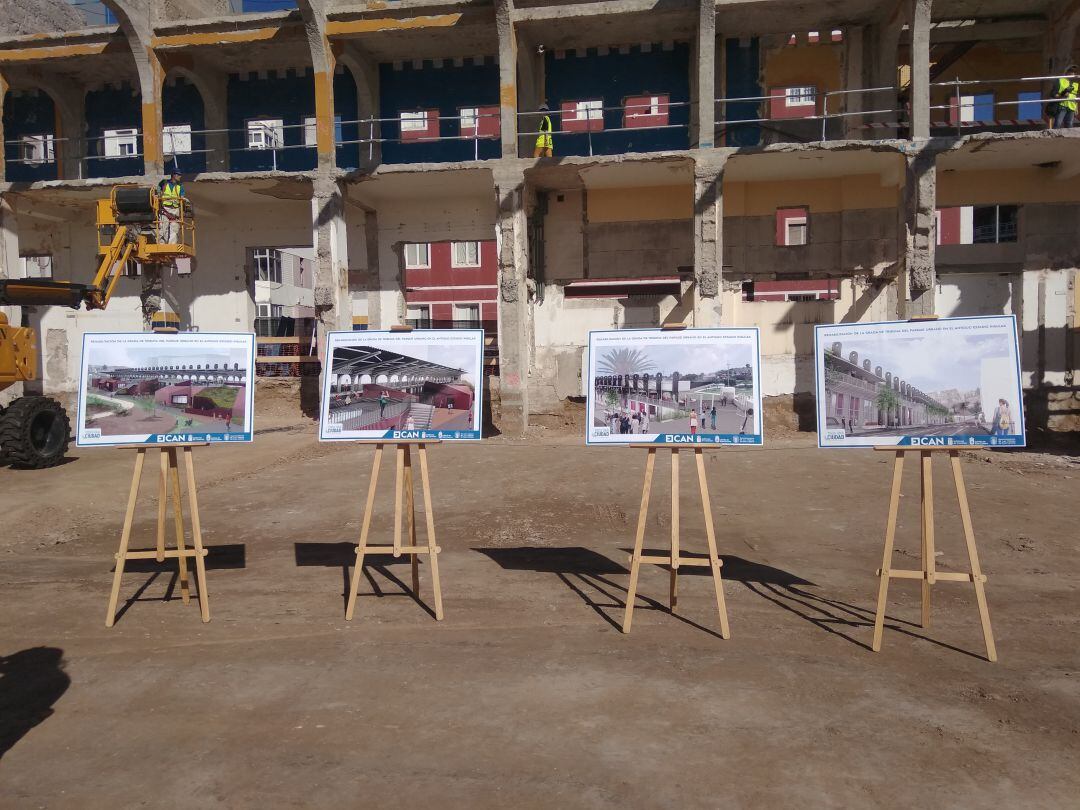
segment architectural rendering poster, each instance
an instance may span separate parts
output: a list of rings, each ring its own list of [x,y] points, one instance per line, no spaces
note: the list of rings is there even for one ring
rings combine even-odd
[[[433,440],[480,440],[481,434],[484,330],[449,329],[408,332],[333,332],[328,334],[320,426],[320,440],[428,439]]]
[[[253,333],[183,333],[174,335],[145,333],[86,333],[83,342],[76,442],[80,446],[198,442],[243,442],[252,440],[253,392],[252,375],[256,350]]]
[[[815,345],[819,447],[921,446],[936,445],[1024,446],[1025,434],[1016,324],[1013,316],[987,316],[924,321],[816,326]]]
[[[759,341],[757,328],[671,330],[649,329],[590,332],[587,399],[588,419],[587,444],[669,443],[686,444],[762,444]]]

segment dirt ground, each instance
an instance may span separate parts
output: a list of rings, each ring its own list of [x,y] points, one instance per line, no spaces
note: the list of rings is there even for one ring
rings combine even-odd
[[[932,627],[918,628],[918,583],[893,583],[883,652],[869,651],[891,460],[873,452],[817,450],[811,436],[766,441],[766,447],[708,452],[707,468],[724,567],[732,637],[721,640],[709,577],[684,572],[677,616],[666,611],[667,573],[657,567],[643,572],[632,634],[619,633],[645,454],[627,448],[585,448],[577,435],[540,431],[531,438],[430,450],[446,617],[440,624],[407,594],[408,561],[376,557],[364,580],[354,622],[343,621],[344,592],[373,452],[369,446],[317,443],[312,423],[262,422],[254,444],[197,450],[212,622],[201,624],[196,603],[181,603],[171,566],[142,565],[124,577],[119,622],[106,630],[105,611],[133,452],[73,449],[71,462],[47,472],[0,469],[0,600],[0,805],[6,808],[492,807],[1075,807],[1080,786],[1080,573],[1075,512],[1080,492],[1080,457],[1034,453],[980,454],[965,463],[1000,662],[986,662],[972,588],[959,582],[935,585]],[[938,567],[955,570],[966,565],[954,495],[938,460]],[[918,482],[909,463],[896,566],[916,563]],[[683,548],[704,550],[703,526],[691,464],[683,462]],[[661,548],[669,533],[667,462],[659,464],[647,545]],[[134,547],[150,547],[155,517],[152,474],[144,487]],[[392,477],[385,468],[374,526],[381,542],[389,538]],[[431,597],[427,565],[421,569],[424,603]]]

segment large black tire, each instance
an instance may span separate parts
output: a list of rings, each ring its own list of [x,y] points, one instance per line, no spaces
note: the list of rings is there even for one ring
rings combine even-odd
[[[70,439],[70,421],[63,407],[54,399],[42,396],[27,396],[16,399],[0,415],[0,450],[13,466],[28,469],[41,469],[55,466],[61,462],[66,454]]]

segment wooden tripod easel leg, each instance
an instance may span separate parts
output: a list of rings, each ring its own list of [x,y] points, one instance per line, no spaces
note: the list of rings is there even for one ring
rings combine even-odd
[[[674,613],[677,609],[678,572],[680,555],[680,534],[679,449],[674,447],[671,451],[671,556],[669,586],[669,609]]]
[[[994,663],[997,659],[996,646],[993,636],[984,586],[986,578],[981,570],[961,465],[958,451],[950,451],[950,459],[968,553],[972,579],[979,611],[988,660]]]
[[[348,622],[353,619],[354,612],[366,549],[368,544],[368,538],[384,444],[377,444],[375,450],[359,541],[356,551],[357,556],[351,579],[345,618]]]
[[[415,550],[417,546],[417,534],[416,525],[414,480],[411,453],[409,448],[406,444],[404,455],[404,470],[405,504],[407,522],[408,544],[413,550],[410,554],[410,560],[413,591],[418,600],[420,598],[419,579],[419,556]]]
[[[188,491],[189,509],[192,527],[192,539],[195,556],[196,577],[202,622],[206,623],[210,621],[205,565],[206,551],[203,546],[201,531],[201,522],[196,489],[196,481],[192,450],[188,445],[182,448]]]
[[[874,652],[880,651],[882,638],[885,609],[890,578],[890,573],[895,535],[905,456],[905,451],[899,450],[895,455],[892,485],[888,517],[886,526],[882,566],[879,572],[879,588],[872,646]]]
[[[407,445],[398,445],[396,452],[395,491],[393,545],[393,556],[397,559],[401,554],[402,514],[402,497],[405,457],[407,450]]]
[[[186,605],[190,600],[190,589],[188,577],[187,562],[184,553],[185,548],[184,537],[183,512],[181,486],[177,456],[177,450],[174,446],[160,452],[163,466],[167,465],[171,479],[172,503],[177,548],[180,553],[178,558],[179,580],[182,600]],[[201,592],[202,586],[200,582],[199,587]]]
[[[139,446],[137,453],[127,507],[125,515],[119,548],[116,558],[114,577],[105,623],[105,627],[112,627],[114,623],[121,581],[129,545],[134,515],[146,452],[145,448]]]
[[[935,552],[933,494],[933,478],[932,457],[930,452],[921,451],[921,498],[922,520],[922,561],[924,576],[922,580],[921,597],[921,626],[928,629],[930,622],[930,588],[935,582],[936,557]]]
[[[428,538],[428,558],[431,569],[432,584],[435,607],[435,616],[438,621],[444,619],[438,557],[440,550],[436,542],[435,527],[432,508],[428,462],[425,444],[418,445],[427,534]]]
[[[644,476],[642,495],[634,547],[631,560],[631,569],[622,628],[622,633],[629,633],[631,628],[635,597],[640,569],[644,537],[655,461],[656,451],[655,447],[649,447]]]
[[[705,469],[703,453],[700,448],[695,448],[695,457],[705,522],[709,559],[716,594],[717,604],[721,627],[721,635],[723,639],[729,639],[730,633],[721,574],[722,562],[718,555],[712,514]]]
[[[158,513],[156,545],[156,562],[163,562],[165,558],[165,532],[166,516],[169,499],[168,467],[169,457],[164,447],[159,453],[160,461],[158,504]]]

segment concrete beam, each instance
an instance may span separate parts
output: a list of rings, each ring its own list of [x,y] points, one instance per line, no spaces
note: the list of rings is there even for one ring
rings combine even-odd
[[[935,314],[936,267],[936,184],[938,151],[925,144],[905,154],[905,177],[899,223],[901,270],[899,277],[898,318],[904,319]]]
[[[716,44],[716,8],[714,0],[698,0],[699,14],[696,41],[696,107],[695,112],[696,127],[692,137],[698,148],[709,149],[714,146],[716,97],[715,86]]]
[[[930,127],[930,89],[929,85],[931,13],[932,0],[910,0],[911,6],[910,18],[911,54],[911,91],[910,95],[911,115],[911,139],[924,139],[929,137]]]
[[[514,9],[512,0],[496,0],[496,25],[498,38],[499,80],[501,143],[501,153],[503,157],[518,158],[517,117],[518,100],[517,81],[517,43],[513,19]]]
[[[695,156],[694,175],[694,326],[701,327],[720,326],[722,313],[723,217],[723,173],[728,157],[726,153],[711,154],[703,151]]]
[[[530,362],[531,318],[527,272],[528,259],[524,172],[520,166],[498,166],[493,170],[494,188],[496,194],[499,279],[498,315],[500,367],[500,390],[499,427],[503,433],[512,436],[523,436],[528,425],[529,416],[528,375]]]
[[[1030,39],[1041,38],[1046,35],[1048,23],[1045,19],[1034,18],[1021,20],[1004,20],[988,22],[976,22],[970,25],[956,26],[947,26],[937,25],[931,32],[931,45],[940,44],[949,44],[973,41],[977,42]]]

